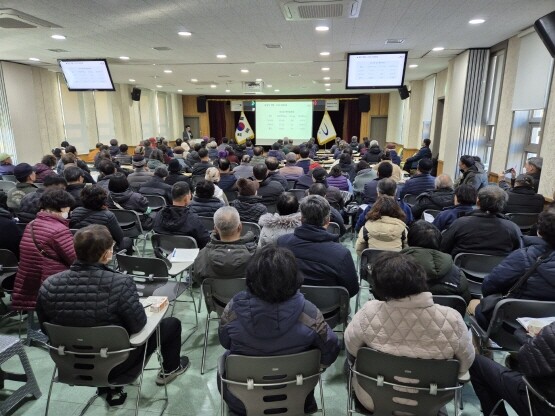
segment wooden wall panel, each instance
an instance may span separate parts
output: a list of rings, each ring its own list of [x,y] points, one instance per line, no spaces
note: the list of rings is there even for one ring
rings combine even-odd
[[[186,117],[199,117],[199,127],[201,136],[210,136],[209,118],[208,113],[208,107],[207,112],[203,113],[197,112],[197,96],[183,96],[183,115]]]

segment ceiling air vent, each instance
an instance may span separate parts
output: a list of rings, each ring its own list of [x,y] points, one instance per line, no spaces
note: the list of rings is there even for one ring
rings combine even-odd
[[[282,12],[286,20],[291,21],[338,18],[356,18],[359,16],[362,0],[321,0],[317,1],[311,0],[279,0]]]
[[[405,42],[405,39],[387,39],[385,43],[386,44],[401,44]]]
[[[62,49],[46,49],[52,52],[59,53],[65,53],[69,52],[69,51]]]
[[[158,46],[151,48],[158,51],[168,51],[172,50],[171,48],[164,46]]]
[[[61,26],[55,24],[22,12],[15,9],[8,8],[4,9],[0,9],[0,28],[13,29],[24,29],[41,27],[50,28],[60,28]]]
[[[269,49],[278,49],[282,48],[282,45],[280,44],[264,44],[265,47]]]

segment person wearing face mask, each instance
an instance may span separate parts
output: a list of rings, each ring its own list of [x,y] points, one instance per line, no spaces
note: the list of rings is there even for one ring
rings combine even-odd
[[[48,322],[55,325],[89,327],[107,325],[123,326],[130,335],[139,332],[147,324],[147,318],[132,277],[115,271],[107,266],[113,257],[114,241],[107,226],[92,224],[81,229],[75,234],[74,241],[76,259],[69,269],[51,276],[44,281],[38,292],[36,311],[40,323]],[[175,316],[160,320],[160,343],[163,362],[163,369],[154,381],[159,385],[167,384],[186,371],[189,366],[189,359],[185,356],[180,357],[181,341],[181,323]],[[145,345],[130,352],[126,360],[111,370],[108,379],[112,380],[134,368],[142,363]],[[156,349],[156,334],[153,334],[146,344],[146,355],[150,356]]]
[[[73,245],[73,238],[68,226],[69,224],[68,218],[70,209],[74,203],[73,197],[66,191],[59,189],[53,189],[44,191],[40,199],[40,205],[41,211],[37,214],[36,218],[27,225],[20,244],[20,264],[16,275],[12,297],[12,309],[17,310],[34,310],[38,291],[42,282],[51,275],[68,269],[76,257]]]

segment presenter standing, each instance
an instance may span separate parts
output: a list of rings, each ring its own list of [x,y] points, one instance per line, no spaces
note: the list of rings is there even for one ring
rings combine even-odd
[[[185,131],[183,133],[183,139],[188,140],[194,139],[193,138],[193,133],[192,133],[190,125],[186,125],[185,127]]]

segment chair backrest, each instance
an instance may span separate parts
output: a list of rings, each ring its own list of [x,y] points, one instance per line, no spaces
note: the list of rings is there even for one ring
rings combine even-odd
[[[152,211],[156,211],[161,209],[166,206],[166,202],[165,198],[160,195],[143,195],[147,200],[148,201],[148,205],[151,209]]]
[[[108,377],[111,370],[129,357],[129,351],[133,349],[130,345],[128,332],[123,328],[118,326],[84,327],[68,327],[43,323],[49,338],[49,347],[50,355],[56,365],[58,372],[58,381],[69,385],[105,387],[110,385]]]
[[[233,190],[225,190],[224,193],[228,202],[229,203],[236,199],[237,199],[237,191]]]
[[[273,214],[277,212],[277,204],[273,203],[275,204],[264,204],[266,207],[267,208],[267,212]]]
[[[555,316],[555,301],[542,301],[519,299],[505,299],[498,302],[493,312],[487,332],[489,338],[496,342],[502,348],[509,351],[518,351],[523,344],[514,334],[514,330],[521,327],[515,319],[525,317],[538,318]]]
[[[241,236],[247,235],[245,234],[249,231],[251,231],[257,238],[260,236],[261,230],[260,226],[258,224],[250,222],[242,222],[242,227]]]
[[[295,188],[297,181],[297,179],[286,179],[287,183],[287,187],[286,191],[288,191]]]
[[[438,216],[441,211],[439,210],[429,209],[425,209],[427,210],[424,210],[422,215],[422,219],[424,219],[424,214],[426,214],[431,215],[434,219]]]
[[[304,198],[307,194],[307,190],[303,189],[291,189],[287,192],[293,193],[296,196],[299,201]]]
[[[455,265],[459,267],[465,274],[468,279],[477,282],[482,282],[485,276],[489,274],[506,256],[498,256],[481,254],[471,253],[459,253],[454,260]]]
[[[322,313],[326,321],[332,329],[339,325],[343,325],[344,330],[346,328],[349,314],[349,303],[350,299],[348,290],[341,286],[312,286],[304,285],[299,289],[306,299],[315,305]]]
[[[3,181],[9,181],[15,183],[17,183],[17,180],[15,176],[13,175],[8,174],[5,174],[1,175]]]
[[[369,282],[371,273],[372,266],[377,257],[382,253],[388,250],[384,250],[368,248],[363,251],[360,256],[360,270],[359,272],[361,280],[365,280]]]
[[[125,237],[135,238],[143,234],[143,230],[139,216],[135,211],[129,210],[116,209],[112,209],[111,212],[113,212],[122,230]]]
[[[357,374],[357,381],[361,388],[371,396],[374,403],[374,415],[391,415],[405,412],[410,415],[427,416],[436,416],[441,408],[455,396],[455,390],[442,390],[458,386],[459,361],[455,360],[442,360],[411,358],[392,355],[366,348],[362,348],[358,351],[355,366]],[[414,405],[400,404],[398,399],[406,399],[414,401]]]
[[[228,302],[238,293],[246,289],[246,278],[230,279],[219,279],[207,278],[202,283],[202,289],[208,314],[215,311],[220,316]]]
[[[330,222],[328,226],[328,233],[337,235],[341,235],[341,231],[339,228],[339,224],[335,222]]]
[[[156,258],[151,258],[131,256],[119,253],[116,256],[119,271],[127,274],[136,276],[155,277],[169,277],[167,264],[164,260]]]
[[[214,221],[213,217],[205,217],[199,216],[199,219],[206,229],[210,232],[212,232],[214,229]]]
[[[5,249],[0,249],[0,289],[2,290],[9,291],[13,290],[14,281],[18,268],[18,260],[14,253],[9,250]]]
[[[1,180],[3,181],[0,181],[0,190],[1,190],[7,193],[10,189],[12,189],[16,187],[16,183],[14,182],[9,181],[5,180]]]
[[[158,258],[163,259],[167,258],[176,248],[187,249],[198,248],[197,242],[193,237],[180,235],[153,234],[151,237],[151,240],[155,256]]]
[[[407,204],[412,206],[413,205],[416,203],[417,195],[410,194],[406,194],[403,199],[403,201]]]
[[[538,221],[539,213],[507,213],[506,216],[513,222],[523,231],[529,231],[531,227],[535,225]]]
[[[228,390],[244,404],[248,415],[264,415],[268,414],[291,415],[304,415],[304,405],[307,396],[312,393],[320,378],[320,350],[310,350],[302,353],[281,356],[257,357],[230,355],[225,359],[225,379],[239,384],[228,384]]]
[[[434,303],[452,308],[459,312],[463,318],[466,316],[467,305],[465,301],[461,296],[453,295],[433,295],[433,299]]]
[[[16,223],[16,225],[22,233],[23,232],[24,232],[27,225],[27,223]]]

